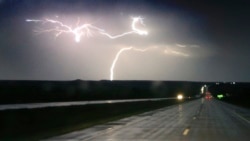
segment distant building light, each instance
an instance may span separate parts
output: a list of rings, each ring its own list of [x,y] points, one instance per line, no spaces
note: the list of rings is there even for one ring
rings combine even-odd
[[[219,99],[221,99],[225,96],[222,94],[218,94],[217,97]]]

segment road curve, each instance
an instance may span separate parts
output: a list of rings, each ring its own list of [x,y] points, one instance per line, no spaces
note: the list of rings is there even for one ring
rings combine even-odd
[[[220,141],[224,140],[229,141],[233,141],[237,140],[244,141],[249,141],[250,135],[250,110],[241,108],[236,106],[224,103],[217,100],[205,100],[199,99],[190,102],[171,106],[134,116],[133,116],[116,121],[86,129],[51,138],[46,140],[53,141],[65,140],[84,141],[153,141],[192,141]]]

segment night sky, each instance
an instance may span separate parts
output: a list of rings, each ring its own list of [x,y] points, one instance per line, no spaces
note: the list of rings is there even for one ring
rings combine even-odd
[[[0,0],[0,80],[73,80],[77,79],[88,80],[110,80],[110,69],[117,53],[123,48],[133,47],[139,49],[152,48],[144,52],[129,50],[123,52],[117,61],[114,70],[114,80],[167,80],[202,81],[250,81],[250,2],[238,0],[237,1],[205,2],[180,0],[164,2],[157,0],[134,0],[128,1],[112,0]],[[88,23],[100,28],[112,35],[116,35],[131,31],[132,18],[139,16],[143,18],[143,24],[137,24],[136,27],[147,31],[148,35],[131,34],[115,39],[111,39],[94,31],[91,37],[82,36],[80,42],[75,42],[73,34],[62,34],[56,38],[56,32],[44,32],[39,34],[33,31],[51,28],[54,24],[34,22],[26,22],[27,19],[33,19],[42,20],[47,18],[59,20],[64,23],[73,27],[79,25]]]

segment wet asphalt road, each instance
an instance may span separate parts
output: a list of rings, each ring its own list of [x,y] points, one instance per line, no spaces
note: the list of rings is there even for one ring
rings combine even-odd
[[[85,141],[155,141],[225,141],[234,141],[238,140],[243,141],[250,141],[250,110],[242,108],[215,100],[209,100],[199,99],[190,102],[171,106],[157,110],[126,118],[116,121],[86,129],[51,138],[47,140],[56,140]]]

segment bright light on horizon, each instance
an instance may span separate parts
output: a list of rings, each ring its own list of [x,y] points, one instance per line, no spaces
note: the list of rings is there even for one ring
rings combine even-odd
[[[182,100],[183,99],[183,95],[182,94],[178,94],[177,97],[178,100]]]

